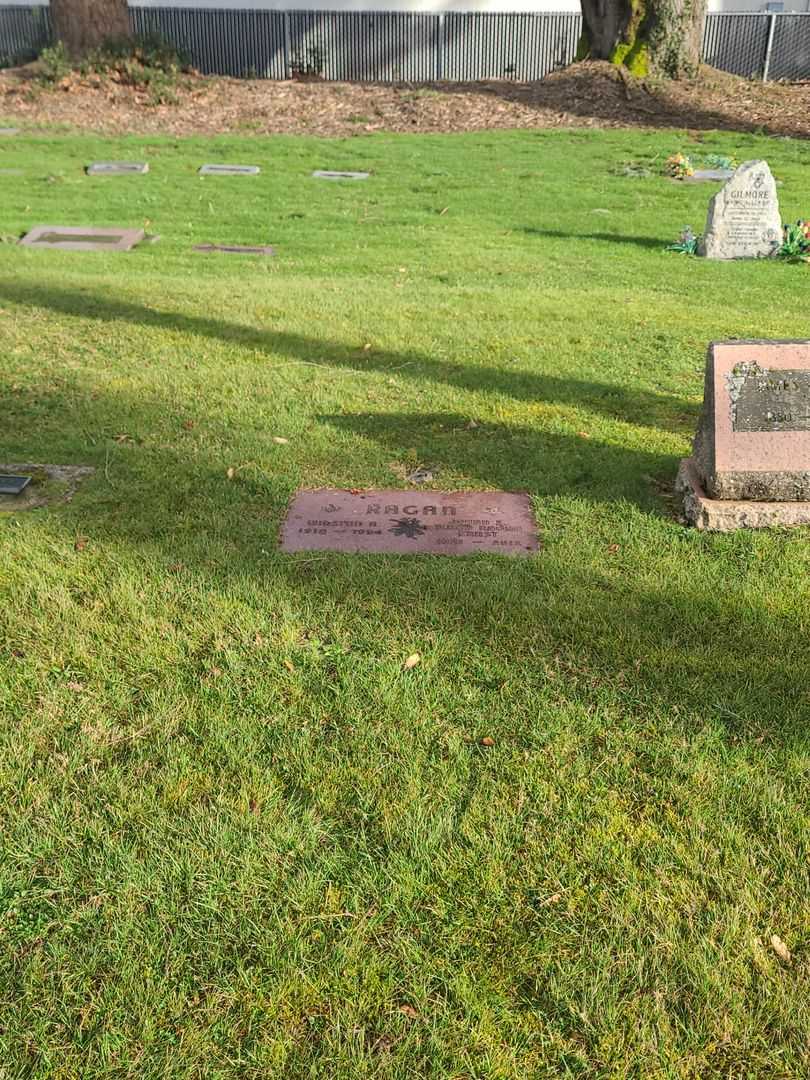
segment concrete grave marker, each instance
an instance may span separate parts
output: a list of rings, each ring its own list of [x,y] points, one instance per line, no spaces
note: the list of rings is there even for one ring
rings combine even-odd
[[[15,136],[19,134],[19,129],[14,127],[2,127],[0,130],[0,136]]]
[[[734,169],[729,169],[697,169],[690,175],[684,176],[683,181],[692,183],[701,182],[728,181],[734,174]]]
[[[66,250],[85,251],[90,250],[127,251],[145,239],[144,230],[71,227],[40,225],[30,230],[18,243],[25,246],[54,248]]]
[[[775,182],[767,162],[758,159],[741,164],[723,188],[710,202],[705,231],[700,246],[700,254],[708,258],[725,260],[774,256],[782,243],[782,226]]]
[[[331,180],[363,180],[369,177],[369,172],[338,171],[326,170],[317,170],[312,173],[312,177],[317,178]]]
[[[703,409],[691,457],[682,462],[677,487],[683,495],[687,519],[699,527],[725,531],[746,526],[810,523],[810,341],[734,341],[711,344],[707,359]]]
[[[94,468],[86,466],[72,466],[48,464],[0,464],[0,486],[0,514],[36,509],[55,504],[69,502],[73,497],[80,483],[95,472]],[[11,484],[2,485],[2,481],[10,478],[27,480],[23,487],[15,492],[6,490]]]
[[[149,167],[148,163],[129,162],[95,162],[88,166],[86,170],[88,175],[144,174],[149,171]]]
[[[526,556],[538,550],[537,528],[528,495],[495,491],[477,492],[453,492],[394,490],[357,492],[335,489],[301,491],[293,499],[282,529],[281,550],[288,552],[323,550],[354,553],[380,553],[466,555],[482,552]]]
[[[226,253],[272,256],[276,253],[271,246],[255,246],[233,245],[203,244],[194,246],[193,250],[197,252],[210,253]]]
[[[258,175],[261,171],[259,166],[249,165],[217,164],[205,164],[197,171],[201,175]]]

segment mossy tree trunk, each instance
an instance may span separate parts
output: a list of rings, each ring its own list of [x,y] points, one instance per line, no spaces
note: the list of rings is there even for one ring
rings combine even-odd
[[[640,76],[652,73],[674,78],[689,78],[695,74],[700,63],[701,45],[707,0],[581,0],[583,19],[583,48],[580,55],[612,62],[625,67],[633,74]]]
[[[50,9],[55,38],[63,43],[72,57],[79,57],[111,40],[122,40],[131,37],[127,0],[51,0]]]

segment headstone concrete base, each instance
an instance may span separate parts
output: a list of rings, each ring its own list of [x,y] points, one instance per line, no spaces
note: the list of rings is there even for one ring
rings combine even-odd
[[[0,513],[10,513],[41,508],[57,503],[69,502],[73,497],[80,483],[95,472],[94,467],[47,464],[17,463],[2,463],[0,467],[0,473],[31,476],[31,481],[21,494],[13,496],[9,495],[0,495]]]
[[[708,497],[700,482],[694,460],[689,458],[681,460],[675,486],[676,493],[682,498],[684,515],[687,522],[699,530],[722,532],[730,532],[742,529],[789,527],[810,524],[810,502],[769,502],[713,499]]]

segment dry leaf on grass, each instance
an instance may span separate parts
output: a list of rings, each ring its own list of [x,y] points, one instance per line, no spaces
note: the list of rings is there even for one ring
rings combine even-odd
[[[778,935],[773,934],[770,939],[770,945],[776,955],[783,964],[788,965],[792,964],[792,957],[788,948]]]
[[[405,661],[402,666],[405,671],[412,669],[420,663],[421,659],[421,655],[418,653],[412,653]]]
[[[409,1004],[405,1003],[398,1006],[398,1011],[410,1019],[415,1020],[419,1019],[420,1015],[416,1009]]]
[[[226,472],[227,480],[231,480],[234,478],[236,471],[234,467],[229,467]]]
[[[281,445],[285,445],[289,443],[289,440],[283,437],[278,436],[274,436],[272,441],[276,444]]]
[[[489,736],[486,736],[480,739],[480,744],[485,747],[493,747],[495,744],[495,739]]]
[[[87,546],[89,542],[89,538],[85,536],[77,536],[74,542],[74,550],[78,552],[83,551]]]

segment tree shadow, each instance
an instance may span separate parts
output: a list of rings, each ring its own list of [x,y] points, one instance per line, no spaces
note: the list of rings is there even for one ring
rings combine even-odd
[[[578,232],[574,233],[562,230],[548,229],[533,227],[525,227],[520,230],[526,235],[542,237],[563,239],[569,242],[580,240],[593,240],[605,242],[614,245],[631,245],[664,252],[666,245],[666,240],[655,237],[647,237],[631,236],[621,233],[595,232]]]
[[[751,101],[752,82],[719,70],[703,67],[698,82],[680,84],[664,82],[655,85],[647,81],[623,80],[616,68],[607,63],[588,61],[563,68],[536,82],[493,81],[474,84],[448,84],[441,87],[446,94],[475,92],[536,110],[542,127],[541,114],[551,111],[612,127],[669,128],[693,130],[722,130],[807,138],[806,110],[798,99],[793,109],[781,108],[763,94],[759,100]],[[712,95],[712,106],[699,104],[702,94]]]
[[[561,704],[571,700],[597,710],[619,707],[641,724],[651,710],[668,716],[672,724],[693,732],[710,720],[722,722],[732,738],[801,735],[807,700],[807,657],[799,606],[777,618],[768,589],[753,590],[739,563],[750,559],[753,536],[715,537],[682,529],[648,480],[649,473],[672,477],[675,459],[623,446],[505,426],[472,428],[459,414],[325,416],[319,420],[334,429],[331,469],[341,477],[352,459],[361,473],[372,443],[378,463],[428,434],[420,443],[440,467],[474,476],[475,485],[527,489],[534,497],[545,548],[534,558],[343,555],[320,551],[285,556],[277,547],[278,532],[290,497],[310,479],[292,463],[276,466],[272,454],[229,481],[219,439],[221,418],[198,404],[194,454],[167,445],[164,436],[171,403],[98,390],[95,384],[79,406],[76,386],[52,391],[41,404],[55,421],[41,437],[39,452],[53,460],[65,459],[78,419],[96,431],[137,430],[160,433],[146,446],[95,446],[97,470],[69,506],[48,512],[48,525],[70,545],[78,532],[88,538],[95,557],[162,577],[180,574],[198,595],[293,597],[298,620],[324,634],[359,615],[385,626],[404,623],[413,640],[441,641],[472,679],[500,679],[508,656],[508,675],[552,692]],[[526,720],[527,749],[541,732]]]
[[[397,373],[397,377],[422,384],[426,381],[476,393],[506,395],[518,401],[551,402],[588,410],[614,420],[678,432],[693,429],[699,407],[674,394],[651,392],[614,383],[601,383],[511,368],[473,365],[439,360],[415,351],[376,349],[367,352],[346,344],[293,333],[256,329],[212,318],[157,310],[129,301],[84,291],[25,283],[15,279],[0,280],[0,295],[7,301],[50,310],[62,314],[198,335],[228,344],[242,344],[258,352],[312,365],[365,372]]]
[[[375,442],[384,449],[385,460],[400,461],[415,449],[420,460],[434,472],[436,486],[441,487],[442,473],[465,477],[472,486],[525,491],[540,499],[567,496],[586,499],[591,503],[634,503],[653,516],[672,516],[666,500],[671,493],[678,460],[674,455],[651,452],[590,438],[586,432],[568,435],[509,424],[476,424],[473,428],[465,416],[454,413],[372,413],[350,414],[341,413],[317,418],[344,434]]]

